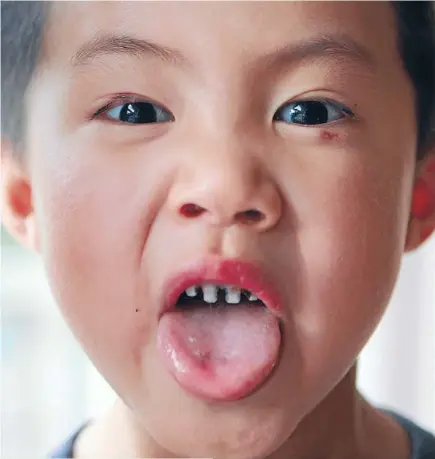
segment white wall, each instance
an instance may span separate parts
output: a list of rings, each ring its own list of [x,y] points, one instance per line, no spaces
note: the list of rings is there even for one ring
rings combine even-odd
[[[363,352],[360,362],[359,385],[363,393],[376,403],[389,406],[414,419],[435,432],[435,237],[418,251],[405,257],[400,277],[389,308],[382,322]]]

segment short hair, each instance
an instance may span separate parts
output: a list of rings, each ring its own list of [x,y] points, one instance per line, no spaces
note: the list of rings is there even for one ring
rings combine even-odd
[[[403,64],[412,82],[416,97],[416,108],[418,128],[418,136],[417,159],[423,159],[430,148],[435,142],[435,10],[433,1],[422,1],[418,2],[408,1],[393,1],[392,5],[396,13],[398,45]]]
[[[1,7],[1,132],[2,137],[6,137],[20,147],[25,135],[26,113],[26,94],[36,70],[41,47],[49,2],[39,1],[7,1],[1,0]]]
[[[26,114],[25,95],[37,67],[48,10],[48,5],[54,2],[36,1],[3,1],[1,5],[1,121],[2,135],[7,137],[14,143],[21,144],[25,132]],[[416,98],[416,108],[418,131],[418,139],[417,159],[422,159],[428,151],[428,147],[435,143],[435,12],[432,1],[394,1],[390,3],[395,10],[397,27],[397,43],[404,67],[414,87]]]

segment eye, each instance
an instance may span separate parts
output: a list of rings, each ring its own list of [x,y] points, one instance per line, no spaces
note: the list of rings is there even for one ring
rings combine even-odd
[[[108,109],[102,110],[108,119],[125,123],[134,124],[141,124],[162,123],[174,121],[174,118],[172,114],[158,105],[150,102],[127,102],[129,103],[120,104]]]
[[[322,101],[309,100],[305,101],[298,101],[285,104],[278,109],[273,118],[274,121],[309,126],[325,124],[329,123],[348,117],[354,117],[353,113],[346,107],[340,104],[327,101]]]

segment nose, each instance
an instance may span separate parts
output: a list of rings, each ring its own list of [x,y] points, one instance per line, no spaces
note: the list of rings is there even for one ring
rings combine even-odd
[[[257,231],[266,231],[272,229],[280,221],[282,209],[282,202],[278,187],[274,182],[265,166],[259,159],[239,149],[219,148],[211,148],[204,150],[199,155],[193,155],[180,167],[178,175],[171,190],[168,200],[171,210],[183,219],[201,221],[212,226],[225,227],[235,225],[248,226]]]

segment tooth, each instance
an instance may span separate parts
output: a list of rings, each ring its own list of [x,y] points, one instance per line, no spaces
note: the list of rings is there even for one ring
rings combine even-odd
[[[203,297],[205,302],[210,303],[216,303],[217,301],[217,288],[215,285],[211,284],[206,284],[202,286],[203,292]]]
[[[240,303],[241,293],[240,289],[235,287],[229,286],[227,286],[225,290],[226,290],[226,302],[230,304],[236,304]]]
[[[188,297],[194,297],[196,296],[198,292],[197,293],[197,288],[196,286],[192,286],[192,287],[187,288],[185,292]]]
[[[258,297],[251,293],[250,294],[249,299],[250,301],[254,301],[258,300]]]

